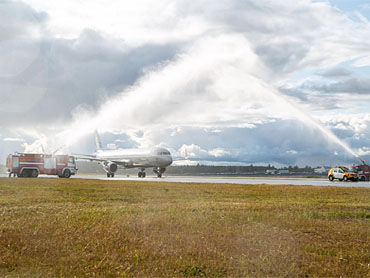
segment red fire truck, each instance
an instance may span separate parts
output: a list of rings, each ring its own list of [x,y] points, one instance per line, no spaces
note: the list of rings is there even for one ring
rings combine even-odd
[[[349,170],[353,172],[358,174],[358,177],[360,181],[370,181],[370,166],[368,165],[363,161],[363,164],[361,165],[354,165],[349,168]]]
[[[76,175],[77,171],[75,160],[74,156],[64,155],[38,154],[29,153],[17,153],[7,156],[7,162],[6,166],[8,169],[9,177],[15,176],[20,177],[32,177],[36,178],[40,174],[53,175],[57,175],[61,178],[68,178],[72,175]]]

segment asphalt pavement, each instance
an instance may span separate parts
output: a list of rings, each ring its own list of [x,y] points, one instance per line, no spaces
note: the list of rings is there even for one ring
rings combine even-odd
[[[140,178],[133,176],[122,176],[118,175],[113,178],[108,178],[102,175],[77,175],[71,177],[74,179],[87,179],[110,180],[115,180],[120,181],[124,180],[131,181],[173,182],[190,183],[219,183],[242,184],[256,184],[279,185],[295,185],[300,186],[304,185],[313,186],[326,186],[349,187],[361,187],[370,188],[370,181],[364,182],[341,182],[336,180],[331,182],[324,178],[320,179],[314,178],[302,178],[296,177],[292,178],[286,177],[225,177],[203,176],[165,176],[162,178],[158,178],[154,176],[149,176],[145,178]],[[40,175],[39,178],[59,178],[56,176]],[[0,177],[8,177],[8,174],[1,174]]]
[[[327,186],[350,187],[366,187],[370,188],[370,182],[350,182],[352,181],[345,182],[341,182],[336,180],[332,182],[326,179],[304,178],[289,178],[281,177],[283,178],[273,177],[220,177],[198,176],[166,176],[162,178],[151,176],[144,178],[121,176],[117,176],[114,178],[109,178],[102,176],[88,176],[78,175],[73,177],[74,178],[99,179],[100,180],[120,180],[143,181],[168,182],[196,183],[220,183],[243,184],[257,184],[280,185],[295,185],[299,186],[303,185],[320,186]]]

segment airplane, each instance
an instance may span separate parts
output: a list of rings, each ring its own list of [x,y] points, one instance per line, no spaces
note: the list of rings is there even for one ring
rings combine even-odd
[[[167,149],[163,148],[139,149],[129,149],[107,150],[103,150],[100,138],[98,132],[95,130],[95,138],[96,152],[88,155],[79,154],[75,154],[75,158],[84,160],[95,161],[102,164],[108,178],[114,177],[118,167],[127,168],[139,168],[138,177],[141,178],[146,178],[145,168],[153,168],[153,172],[157,174],[157,178],[161,178],[167,167],[172,164],[173,160],[171,154]]]

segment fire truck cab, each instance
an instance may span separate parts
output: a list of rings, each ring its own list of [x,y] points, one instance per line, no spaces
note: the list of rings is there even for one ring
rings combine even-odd
[[[16,153],[8,156],[6,165],[9,173],[9,177],[15,176],[20,177],[32,177],[36,178],[39,174],[53,175],[57,175],[61,178],[68,178],[72,175],[76,175],[77,171],[75,160],[74,156],[64,155],[60,155],[25,153]]]
[[[361,164],[363,165],[354,165],[349,168],[351,172],[357,173],[360,181],[370,181],[370,166],[366,164]]]

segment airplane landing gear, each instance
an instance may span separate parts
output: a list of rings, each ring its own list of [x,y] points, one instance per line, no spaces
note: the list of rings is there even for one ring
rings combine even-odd
[[[157,168],[153,168],[153,172],[156,173],[158,178],[161,178],[163,173],[165,172],[166,168],[162,168],[158,167]]]
[[[144,172],[145,170],[145,168],[141,168],[139,174],[138,172],[138,177],[141,178],[145,178],[146,177],[146,173]]]
[[[110,174],[111,173],[107,173],[107,177],[109,178],[112,177],[112,178],[116,175],[114,173]]]

